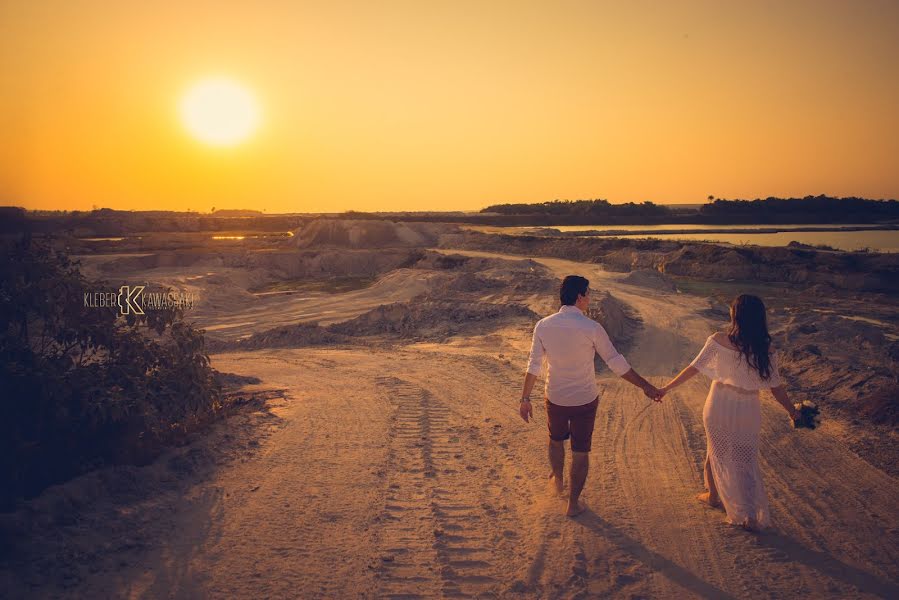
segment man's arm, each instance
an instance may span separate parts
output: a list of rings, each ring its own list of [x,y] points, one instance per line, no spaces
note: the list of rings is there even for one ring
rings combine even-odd
[[[535,384],[537,377],[535,374],[528,372],[525,378],[524,387],[519,407],[521,416],[527,423],[533,415],[532,406],[529,399],[530,394]]]
[[[527,423],[533,415],[532,407],[529,398],[535,384],[537,377],[542,371],[542,364],[545,351],[539,336],[538,325],[534,330],[525,380],[520,405],[520,415]]]
[[[631,367],[623,356],[616,350],[604,328],[597,323],[594,336],[594,344],[596,351],[613,372],[635,386],[640,387],[648,397],[656,401],[661,401],[662,395],[656,387],[648,382]]]

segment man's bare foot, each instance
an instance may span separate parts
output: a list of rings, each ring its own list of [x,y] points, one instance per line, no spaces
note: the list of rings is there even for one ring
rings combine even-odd
[[[554,474],[550,474],[550,490],[557,495],[560,496],[564,495],[564,482],[562,478],[556,478]]]
[[[574,506],[569,500],[568,507],[566,512],[566,516],[570,517],[574,517],[582,513],[586,510],[586,506],[579,500]]]
[[[718,498],[712,498],[710,492],[705,492],[697,495],[696,497],[699,501],[704,503],[714,508],[722,508],[722,504]]]

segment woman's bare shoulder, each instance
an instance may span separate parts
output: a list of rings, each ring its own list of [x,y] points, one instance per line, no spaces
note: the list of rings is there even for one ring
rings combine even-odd
[[[711,338],[718,343],[727,348],[732,349],[736,349],[733,345],[725,332],[719,331],[712,334]]]

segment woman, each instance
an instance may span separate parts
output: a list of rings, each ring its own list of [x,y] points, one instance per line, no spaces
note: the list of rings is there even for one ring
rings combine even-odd
[[[701,372],[713,380],[703,411],[703,420],[707,436],[707,454],[704,469],[706,493],[696,496],[699,500],[715,507],[723,507],[727,514],[727,522],[749,529],[762,529],[770,524],[768,503],[758,464],[758,450],[761,421],[759,389],[769,389],[794,420],[800,415],[788,398],[779,375],[777,361],[770,348],[771,339],[767,327],[765,306],[759,297],[743,294],[734,299],[730,307],[731,322],[727,333],[720,332],[709,336],[703,348],[693,361],[661,390],[667,392]]]

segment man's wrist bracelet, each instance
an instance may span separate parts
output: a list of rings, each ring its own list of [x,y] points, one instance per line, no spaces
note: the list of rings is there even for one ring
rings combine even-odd
[[[530,402],[530,401],[529,397],[522,397],[520,400],[520,402]]]

